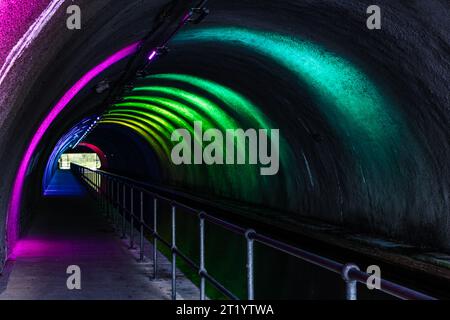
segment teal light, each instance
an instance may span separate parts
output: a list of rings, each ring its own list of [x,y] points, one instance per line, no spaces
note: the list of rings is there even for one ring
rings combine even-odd
[[[318,107],[343,140],[349,151],[355,154],[357,158],[362,160],[364,166],[382,166],[381,162],[395,158],[398,149],[404,144],[410,144],[411,151],[412,139],[405,123],[395,106],[368,77],[351,62],[335,54],[316,44],[293,37],[274,33],[235,27],[215,27],[213,28],[198,28],[182,32],[175,38],[174,42],[220,42],[231,46],[244,48],[271,59],[294,74],[301,85],[305,85],[314,96]]]

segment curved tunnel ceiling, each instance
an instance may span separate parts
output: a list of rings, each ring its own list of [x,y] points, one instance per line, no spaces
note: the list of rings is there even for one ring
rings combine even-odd
[[[132,90],[122,94],[121,100],[110,105],[97,127],[85,140],[101,140],[102,131],[121,126],[137,133],[157,154],[164,174],[160,179],[164,183],[207,191],[211,194],[272,208],[296,217],[310,217],[347,227],[423,245],[449,248],[449,172],[447,164],[450,150],[448,124],[450,67],[443,57],[449,52],[450,38],[441,30],[449,30],[449,4],[436,0],[410,7],[390,1],[380,1],[393,15],[386,15],[383,30],[372,32],[366,29],[364,11],[369,3],[349,1],[257,1],[216,1],[209,4],[212,13],[201,25],[185,27],[169,44],[172,52],[155,60],[146,68],[147,75],[135,80]],[[169,164],[168,155],[173,145],[169,136],[175,127],[192,131],[193,120],[201,120],[205,127],[223,129],[238,128],[280,128],[280,174],[262,177],[254,166],[207,166],[180,168]],[[60,60],[69,59],[75,51],[82,57],[97,57],[89,63],[66,65],[62,73],[66,89],[99,61],[139,39],[136,32],[142,24],[122,26],[119,31],[101,28],[77,35],[81,41],[69,46],[70,35],[62,35],[69,49]],[[43,141],[51,141],[50,135],[60,136],[65,132],[60,123],[77,123],[91,110],[100,111],[98,104],[75,108],[83,97],[76,97],[68,111],[55,120]],[[51,108],[55,93],[62,92],[60,79],[49,79],[51,65],[38,71],[54,96],[37,101],[33,106],[43,114]],[[23,114],[39,91],[36,83],[24,92],[26,99],[16,99],[12,105]],[[115,49],[92,40],[94,45],[80,46],[87,39],[115,39],[114,31],[118,34]],[[17,167],[17,160],[26,148],[19,144],[5,168]],[[428,12],[430,7],[441,8],[433,19],[424,20],[412,12]],[[24,176],[39,141],[26,154],[28,164],[18,171]],[[124,21],[133,20],[133,15],[143,18],[144,14],[131,9]],[[6,137],[17,131],[13,120]],[[36,128],[41,115],[36,115],[32,127]],[[92,17],[100,14],[101,10],[92,8]],[[82,96],[90,96],[92,91],[83,90]],[[106,16],[121,10],[116,6]],[[409,32],[405,20],[416,32]],[[11,175],[5,174],[6,181],[11,181]],[[47,154],[39,158],[45,162]]]

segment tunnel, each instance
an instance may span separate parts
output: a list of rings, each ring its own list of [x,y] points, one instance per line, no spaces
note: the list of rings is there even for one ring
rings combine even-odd
[[[9,0],[0,0],[0,103],[0,234],[0,256],[4,274],[12,276],[22,260],[52,249],[76,264],[76,243],[64,240],[65,232],[89,243],[88,232],[104,222],[103,233],[113,234],[115,227],[87,213],[94,210],[109,215],[111,211],[133,229],[133,215],[126,216],[125,211],[142,209],[145,215],[132,233],[152,222],[153,197],[139,193],[142,189],[171,201],[160,205],[160,237],[171,238],[171,209],[177,203],[179,271],[187,284],[179,290],[196,291],[206,276],[189,270],[188,264],[180,262],[181,251],[199,259],[197,216],[185,219],[182,204],[208,216],[253,231],[239,238],[213,226],[206,225],[206,267],[236,298],[247,299],[248,259],[245,240],[255,231],[261,241],[267,237],[343,263],[354,262],[365,273],[367,266],[380,266],[383,277],[435,298],[450,298],[450,168],[450,93],[450,3],[444,0],[414,1],[377,0],[382,16],[380,29],[368,29],[370,0],[238,0],[182,1],[171,0],[89,1],[38,0],[25,3]],[[273,249],[256,246],[255,251],[255,297],[262,299],[335,299],[345,294],[342,279]],[[89,154],[97,165],[89,170],[77,165],[61,170],[61,158]],[[32,243],[32,230],[39,230],[40,240],[47,236],[57,242],[46,246]],[[363,299],[389,299],[388,295],[363,288],[360,294]],[[76,6],[81,10],[80,28],[68,28]],[[219,299],[228,295],[208,285],[206,296]],[[161,259],[173,259],[174,249],[160,245]],[[151,245],[155,230],[145,235]],[[332,289],[325,289],[329,277]]]

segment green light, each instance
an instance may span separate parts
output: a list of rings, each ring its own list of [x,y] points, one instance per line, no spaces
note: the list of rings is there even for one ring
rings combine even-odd
[[[134,110],[120,109],[114,109],[116,110],[112,110],[107,114],[126,114],[128,113],[147,118],[151,119],[155,121],[160,125],[161,125],[171,132],[176,129],[174,125],[168,121],[160,117],[147,112],[138,111]]]
[[[151,141],[156,141],[164,152],[167,158],[170,158],[170,154],[171,152],[167,143],[165,142],[163,137],[159,133],[159,132],[147,125],[140,122],[143,120],[136,120],[129,116],[127,117],[123,116],[119,117],[110,116],[106,116],[103,120],[104,121],[110,120],[115,121],[121,121],[128,124],[132,125],[136,128],[138,128],[142,131],[146,133],[145,138],[152,137]]]
[[[126,100],[137,100],[150,102],[162,105],[170,108],[178,113],[189,117],[192,122],[197,121],[201,121],[205,129],[213,128],[220,128],[224,133],[226,129],[235,129],[239,128],[237,122],[215,104],[207,99],[191,93],[178,89],[170,87],[152,86],[147,86],[143,87],[137,87],[132,91],[139,92],[151,93],[153,92],[167,94],[186,101],[193,106],[189,107],[176,101],[165,98],[156,97],[137,97],[139,96],[126,97]],[[208,121],[206,117],[201,115],[194,108],[198,108],[211,118],[216,125],[215,127]],[[238,144],[238,153],[242,153],[245,148],[242,144]],[[190,125],[181,127],[188,129],[192,132],[192,125]],[[225,103],[223,107],[230,105]]]
[[[247,164],[239,165],[195,165],[175,166],[170,159],[170,151],[177,142],[171,142],[171,133],[176,129],[185,128],[196,138],[203,139],[194,135],[193,125],[195,121],[201,121],[204,131],[214,128],[224,133],[228,129],[272,129],[277,127],[272,126],[263,113],[248,99],[231,89],[206,79],[180,74],[164,74],[149,77],[141,80],[131,95],[123,97],[123,102],[112,105],[102,120],[119,124],[125,124],[138,132],[145,133],[145,138],[153,147],[158,146],[165,157],[161,159],[162,167],[169,171],[170,180],[193,186],[198,185],[209,189],[218,194],[248,201],[260,201],[266,197],[262,189],[270,190],[269,186],[273,185],[273,179],[260,176],[260,166]],[[289,146],[281,147],[280,160],[281,167],[287,167],[290,158],[286,156]],[[246,152],[245,147],[238,141],[236,157],[242,152]],[[294,180],[291,175],[286,175],[286,186],[291,186]],[[165,85],[169,80],[171,85]],[[280,144],[284,143],[281,138]],[[157,153],[162,157],[161,152]]]
[[[193,109],[179,102],[165,98],[142,96],[129,96],[124,98],[125,101],[145,101],[153,104],[147,104],[132,102],[118,104],[115,106],[141,107],[157,113],[178,124],[180,128],[185,128],[192,127],[193,122],[201,120],[206,128],[213,128],[215,127],[207,117],[201,115]],[[184,121],[185,118],[188,122]]]
[[[271,129],[275,127],[270,122],[260,109],[254,105],[251,101],[242,95],[224,86],[209,80],[189,75],[179,74],[157,74],[146,77],[146,80],[151,80],[155,81],[162,80],[167,80],[175,82],[175,83],[180,82],[191,85],[197,89],[215,97],[220,101],[223,109],[227,108],[228,110],[232,111],[245,121],[245,122],[249,127],[263,129]],[[295,175],[295,169],[292,168],[293,156],[288,145],[282,136],[280,139],[280,158],[282,165],[286,168],[291,168],[291,172]],[[221,119],[218,119],[219,125],[217,128],[221,128],[223,130],[227,129],[221,125]],[[288,178],[288,185],[293,187],[293,183],[292,179]]]

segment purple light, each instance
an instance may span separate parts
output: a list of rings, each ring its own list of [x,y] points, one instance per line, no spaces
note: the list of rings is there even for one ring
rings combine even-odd
[[[182,20],[181,23],[184,24],[192,17],[193,13],[192,9],[191,11],[190,9],[185,15]]]
[[[34,135],[23,157],[15,179],[11,197],[9,203],[9,208],[7,218],[7,234],[8,250],[12,250],[18,238],[19,227],[18,223],[21,201],[21,194],[27,170],[31,159],[36,149],[42,138],[52,123],[60,113],[83,88],[93,79],[112,65],[137,52],[140,42],[137,42],[117,52],[90,70],[69,89],[52,109],[43,121]]]
[[[148,58],[149,61],[153,60],[156,56],[157,55],[157,51],[153,51]]]

